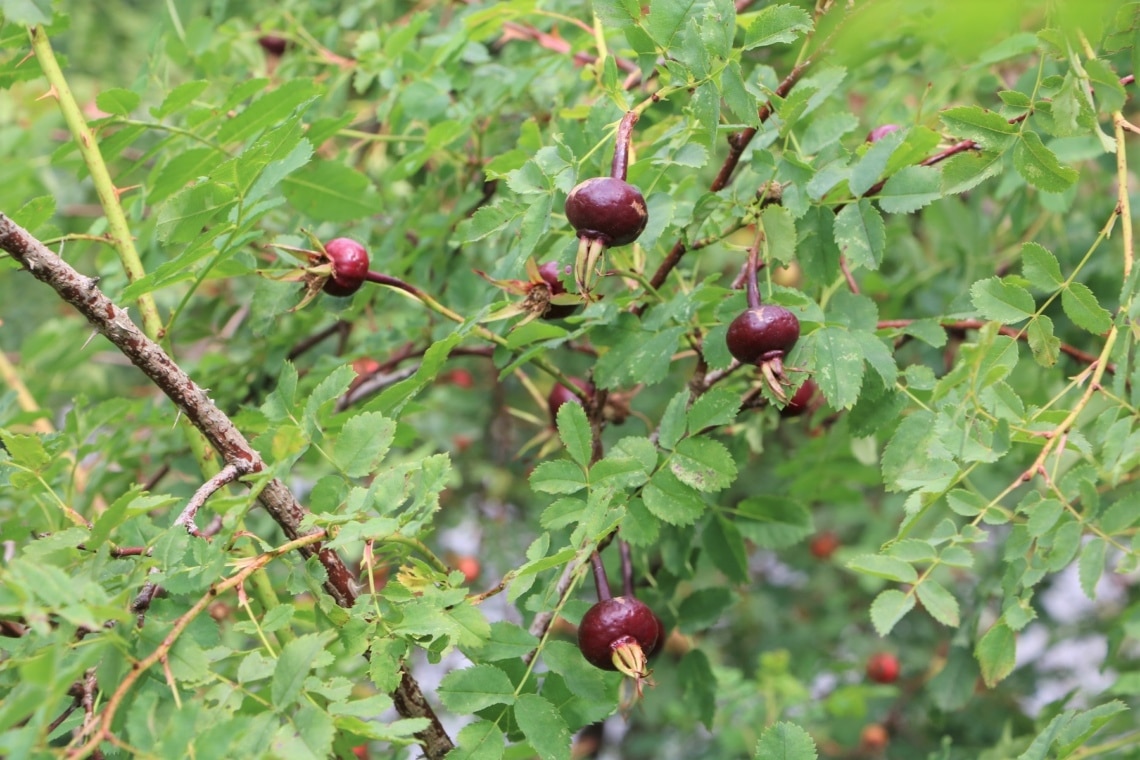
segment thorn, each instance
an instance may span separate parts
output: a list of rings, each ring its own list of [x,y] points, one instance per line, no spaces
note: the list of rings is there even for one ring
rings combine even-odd
[[[133,185],[121,188],[117,187],[114,188],[114,192],[117,199],[121,199],[122,195],[134,189],[137,189],[143,186],[140,184]]]
[[[34,52],[29,52],[16,64],[15,68],[19,68],[21,66],[30,59],[34,57]]]
[[[98,335],[98,331],[93,330],[87,339],[81,347],[81,351],[85,349],[94,338]]]
[[[49,98],[53,98],[59,101],[59,95],[57,90],[54,84],[52,84],[48,91],[34,100],[38,101],[43,100]]]

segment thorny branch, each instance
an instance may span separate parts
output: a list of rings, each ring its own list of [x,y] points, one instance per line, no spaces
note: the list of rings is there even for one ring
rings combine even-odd
[[[221,411],[201,388],[154,342],[145,336],[125,312],[100,291],[95,280],[81,274],[4,214],[0,212],[0,248],[6,251],[35,277],[54,288],[62,299],[75,308],[168,396],[226,462],[247,473],[258,473],[266,467],[263,460],[225,413]],[[442,758],[454,746],[412,675],[403,668],[401,682],[392,697],[403,717],[425,717],[430,721],[428,727],[416,735],[429,759]],[[279,479],[268,480],[257,496],[258,500],[291,540],[301,539],[307,534],[300,528],[307,511]],[[318,541],[297,544],[304,557],[316,555],[327,573],[326,590],[341,607],[352,607],[357,595],[355,578],[335,550],[322,549]]]

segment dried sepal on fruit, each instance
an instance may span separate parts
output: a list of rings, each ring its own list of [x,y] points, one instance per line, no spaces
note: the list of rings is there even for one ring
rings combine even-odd
[[[477,274],[498,288],[521,299],[487,316],[483,321],[490,322],[521,315],[525,317],[516,327],[538,318],[549,319],[562,319],[571,315],[578,309],[582,301],[582,297],[567,292],[561,277],[565,273],[559,263],[551,261],[539,266],[531,259],[526,261],[527,280],[507,279],[495,279],[480,270],[475,270]]]

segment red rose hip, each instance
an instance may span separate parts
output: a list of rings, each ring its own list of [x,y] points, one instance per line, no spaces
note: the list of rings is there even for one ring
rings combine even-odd
[[[325,251],[332,266],[332,275],[323,285],[324,292],[334,296],[345,297],[354,294],[364,284],[370,265],[369,256],[363,245],[356,241],[348,238],[336,238],[324,244]]]
[[[900,671],[900,665],[896,656],[886,652],[881,652],[871,655],[866,664],[866,674],[869,679],[878,683],[887,684],[894,683],[898,678]]]
[[[657,649],[662,631],[660,620],[646,604],[632,597],[618,596],[600,601],[591,607],[583,617],[578,629],[578,641],[579,649],[588,662],[601,669],[618,671],[635,678],[645,678],[648,674],[646,659]]]
[[[783,356],[795,345],[800,333],[799,321],[792,312],[778,305],[762,305],[743,312],[730,323],[726,337],[727,346],[731,354],[743,364],[752,364]]]
[[[566,216],[581,238],[601,241],[609,247],[629,244],[636,240],[645,228],[648,220],[648,213],[644,198],[638,188],[621,179],[610,177],[595,177],[581,182],[570,191],[565,206]]]

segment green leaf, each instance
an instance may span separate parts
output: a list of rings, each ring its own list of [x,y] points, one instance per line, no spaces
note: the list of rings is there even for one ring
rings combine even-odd
[[[812,29],[811,16],[803,9],[792,5],[783,4],[768,6],[756,12],[737,15],[737,25],[745,30],[744,39],[741,49],[746,50],[769,45],[794,42],[800,35]]]
[[[943,667],[929,682],[927,690],[935,704],[942,710],[949,711],[960,709],[968,704],[974,698],[979,671],[974,659],[966,648],[959,646],[952,646]]]
[[[1004,153],[981,151],[968,151],[954,156],[942,164],[942,193],[947,196],[965,192],[974,188],[984,181],[1001,173],[1004,165]]]
[[[704,549],[711,562],[734,583],[746,583],[749,579],[749,572],[747,551],[742,534],[734,523],[717,514],[708,522],[702,535]]]
[[[457,747],[447,754],[448,760],[499,760],[504,756],[505,748],[505,737],[501,729],[493,722],[485,720],[478,720],[463,727],[457,735]]]
[[[591,467],[589,475],[590,484],[595,487],[633,488],[642,485],[649,479],[650,475],[643,466],[642,462],[632,457],[611,454],[598,462]]]
[[[559,435],[571,457],[582,467],[588,466],[592,453],[592,438],[589,422],[582,406],[577,403],[563,403],[558,411],[556,420]]]
[[[4,21],[21,26],[34,26],[51,23],[52,15],[53,0],[0,0],[0,12]]]
[[[812,120],[800,139],[800,149],[804,155],[815,155],[839,141],[842,137],[858,128],[860,122],[853,114],[843,113],[837,113],[824,116],[818,116]],[[833,186],[829,180],[826,187],[819,187],[819,193],[813,193],[813,197],[817,197],[821,194],[826,193]],[[847,172],[845,165],[841,169],[836,167],[836,176],[845,177]],[[817,176],[823,174],[822,170]]]
[[[1096,600],[1096,588],[1104,570],[1106,554],[1107,543],[1103,538],[1095,537],[1089,540],[1083,545],[1079,557],[1079,579],[1082,590],[1089,599]]]
[[[353,417],[346,422],[337,438],[332,453],[332,460],[349,477],[361,477],[371,473],[387,453],[394,439],[396,427],[396,423],[377,412],[366,412]]]
[[[89,537],[84,543],[88,549],[95,550],[107,540],[115,529],[134,516],[145,514],[153,510],[179,502],[174,496],[142,494],[137,490],[132,489],[123,494],[97,517]]]
[[[194,102],[209,86],[209,82],[205,80],[192,80],[178,85],[170,90],[160,106],[150,110],[153,116],[160,119],[171,115],[185,108]]]
[[[685,433],[686,425],[686,411],[690,397],[689,391],[685,389],[676,394],[670,401],[663,414],[658,429],[658,445],[667,450],[672,450]]]
[[[737,527],[746,539],[762,547],[776,549],[794,545],[815,531],[811,512],[801,503],[787,497],[765,496],[753,496],[739,503],[736,508],[737,514]]]
[[[933,415],[925,411],[917,411],[906,417],[897,428],[882,457],[882,471],[888,490],[913,490],[934,491],[941,490],[958,470],[957,466],[952,462],[950,452],[941,444],[936,435]]]
[[[852,407],[858,397],[864,373],[864,357],[860,342],[846,328],[827,326],[810,333],[804,340],[803,353],[810,358],[809,365],[815,372],[814,377],[829,405],[836,409]]]
[[[280,123],[301,106],[310,102],[319,94],[320,89],[313,80],[304,78],[288,79],[275,88],[266,92],[232,118],[225,121],[216,136],[216,141],[221,144],[225,144],[247,140],[264,130]]]
[[[649,14],[645,21],[644,27],[652,39],[662,47],[667,49],[674,46],[675,38],[685,25],[695,23],[695,14],[703,5],[695,0],[661,0],[651,5]]]
[[[1035,301],[1030,293],[1020,286],[1007,282],[996,276],[974,283],[970,290],[972,302],[985,319],[998,321],[1007,324],[1015,324],[1033,316],[1036,309]]]
[[[138,107],[140,96],[135,92],[119,88],[111,88],[100,93],[96,98],[96,106],[106,113],[125,116]]]
[[[380,212],[381,200],[372,181],[365,175],[341,162],[318,159],[293,173],[284,180],[281,192],[292,207],[315,220],[329,222],[345,222],[363,218]]]
[[[631,387],[638,384],[651,385],[658,383],[666,377],[678,341],[685,331],[685,327],[671,327],[654,334],[643,331],[632,332],[598,359],[595,369],[595,381],[600,387],[607,388]]]
[[[876,184],[886,168],[891,156],[903,142],[905,135],[903,129],[888,134],[871,145],[867,151],[858,162],[852,167],[848,183],[849,189],[854,196],[863,196]]]
[[[1056,740],[1058,747],[1056,757],[1065,758],[1070,756],[1086,743],[1091,737],[1121,713],[1127,712],[1130,708],[1121,701],[1115,700],[1084,711],[1069,711],[1058,717],[1070,716],[1057,733]]]
[[[325,416],[335,400],[341,397],[348,389],[356,377],[356,373],[350,365],[340,365],[323,378],[309,394],[303,414],[303,420],[306,431],[311,438],[316,438],[320,433]]]
[[[1035,360],[1041,366],[1050,367],[1056,364],[1060,353],[1060,341],[1054,334],[1054,326],[1052,321],[1048,316],[1040,315],[1029,323],[1026,332],[1028,343]]]
[[[1033,287],[1044,293],[1052,293],[1064,286],[1064,279],[1061,272],[1059,263],[1054,255],[1040,244],[1032,242],[1027,242],[1022,247],[1021,252],[1023,276],[1029,283]]]
[[[569,760],[571,753],[570,733],[565,721],[552,704],[544,697],[534,694],[521,694],[514,705],[514,715],[519,726],[530,745],[535,749],[542,760]]]
[[[1045,146],[1037,133],[1028,130],[1022,133],[1022,138],[1015,147],[1013,158],[1015,168],[1028,183],[1044,191],[1058,193],[1065,191],[1077,181],[1079,174],[1075,169],[1061,164],[1054,153]]]
[[[46,467],[52,460],[39,437],[34,435],[23,435],[12,433],[5,429],[0,429],[0,439],[15,464],[33,471],[39,471]]]
[[[958,602],[948,590],[936,581],[927,578],[915,587],[918,599],[934,619],[943,624],[952,627],[957,627],[960,623],[960,615]]]
[[[800,726],[786,722],[780,722],[767,727],[761,735],[756,747],[754,755],[754,760],[815,760],[818,756],[816,747],[810,735]]]
[[[976,106],[962,106],[948,109],[941,114],[941,118],[949,131],[960,138],[972,140],[984,148],[999,150],[1009,146],[1015,138],[1017,127],[999,114]]]
[[[452,671],[443,677],[437,692],[440,699],[447,709],[461,713],[469,713],[498,704],[512,705],[515,701],[515,689],[506,672],[495,666],[487,664],[481,664],[466,668]]]
[[[574,493],[587,487],[586,476],[581,467],[573,462],[564,459],[540,463],[533,471],[530,478],[531,487],[538,492],[554,494],[569,494]]]
[[[291,706],[300,696],[304,682],[315,662],[327,643],[335,637],[333,630],[320,633],[306,634],[288,642],[282,649],[275,666],[271,684],[271,697],[274,705],[283,710]]]
[[[1112,325],[1112,315],[1100,305],[1091,290],[1084,283],[1072,282],[1061,294],[1062,306],[1066,314],[1075,325],[1096,335],[1100,335],[1108,331]]]
[[[987,686],[992,688],[1012,672],[1016,664],[1016,641],[1014,633],[1005,622],[1000,621],[991,627],[975,646],[975,655],[982,672],[983,679]]]
[[[886,243],[885,226],[882,217],[869,200],[861,199],[844,207],[836,217],[834,229],[835,241],[841,251],[847,258],[850,264],[876,270],[882,261]]]
[[[711,730],[714,724],[718,693],[717,685],[718,681],[707,656],[700,648],[693,648],[685,654],[677,667],[677,674],[683,690],[683,702],[694,716],[702,722],[705,727]]]
[[[715,388],[700,396],[689,409],[687,419],[687,426],[690,435],[695,435],[708,428],[714,428],[730,424],[735,420],[739,411],[741,399],[739,394],[724,388]]]
[[[1105,62],[1096,58],[1083,59],[1083,65],[1093,88],[1099,109],[1103,114],[1118,110],[1124,105],[1127,95],[1124,87],[1121,83],[1120,76]]]
[[[419,367],[413,376],[394,385],[383,392],[374,400],[367,404],[367,410],[376,410],[397,418],[399,413],[410,400],[432,382],[446,362],[452,349],[462,340],[468,330],[460,329],[443,339],[433,342],[425,354]]]
[[[988,502],[978,494],[962,489],[954,489],[947,494],[947,503],[956,514],[968,517],[973,517],[979,514],[987,508]]]
[[[904,593],[896,589],[888,589],[881,592],[871,605],[870,614],[873,625],[880,636],[887,636],[898,622],[910,611],[915,607],[916,603],[915,597]]]
[[[688,525],[694,523],[706,510],[707,506],[700,494],[680,481],[669,470],[663,469],[657,472],[643,490],[642,495],[645,506],[652,514],[662,521],[675,525]]]
[[[857,572],[894,581],[906,583],[915,583],[918,579],[917,573],[912,565],[898,558],[879,554],[864,554],[853,558],[847,562],[847,567]]]
[[[237,204],[237,197],[233,189],[215,182],[207,181],[178,192],[159,208],[157,218],[157,232],[159,239],[166,243],[185,243],[201,237],[203,227],[210,226]],[[124,291],[123,298],[134,297]],[[214,253],[211,246],[206,252]]]
[[[794,261],[797,242],[797,233],[794,219],[791,213],[784,206],[774,205],[768,205],[761,213],[761,221],[764,227],[766,249],[771,259],[785,265]]]
[[[34,198],[26,202],[18,209],[9,215],[12,220],[34,233],[40,228],[51,220],[57,210],[54,196],[47,195]]]
[[[700,491],[710,492],[720,490],[732,484],[737,474],[736,464],[728,450],[723,444],[710,438],[699,437],[685,439],[679,442],[670,461],[670,469],[679,480],[687,485]]]
[[[877,197],[880,207],[887,213],[910,213],[920,209],[942,196],[940,172],[933,167],[909,166],[900,170],[890,177]]]

